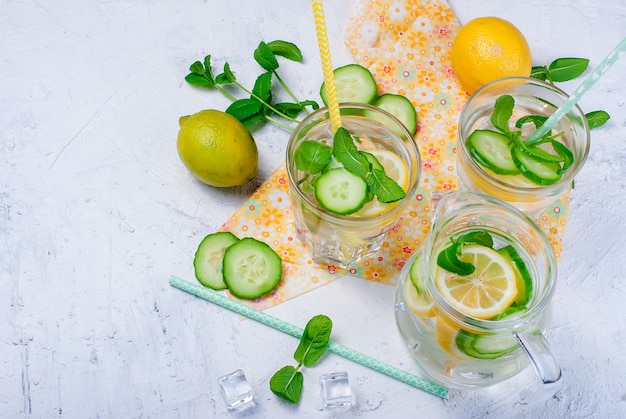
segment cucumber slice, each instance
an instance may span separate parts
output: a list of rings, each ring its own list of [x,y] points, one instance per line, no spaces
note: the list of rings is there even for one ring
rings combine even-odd
[[[514,163],[523,175],[537,185],[550,185],[555,183],[561,179],[561,165],[557,162],[542,162],[538,161],[523,151],[519,147],[514,146],[511,153]]]
[[[315,181],[315,196],[320,205],[325,209],[330,212],[341,215],[346,215],[351,214],[361,209],[368,200],[368,188],[364,179],[350,172],[344,168],[335,168],[326,171]]]
[[[530,300],[532,293],[532,278],[525,263],[513,246],[509,245],[497,250],[509,263],[515,272],[516,278],[516,282],[518,293],[515,299],[515,303],[519,306],[523,306]]]
[[[495,359],[505,355],[516,350],[519,346],[515,337],[513,334],[507,335],[478,334],[464,330],[460,330],[456,338],[457,347],[463,352],[469,356],[480,359]]]
[[[195,254],[193,263],[194,267],[195,275],[199,282],[205,286],[217,290],[221,290],[226,288],[223,278],[222,271],[222,262],[224,254],[227,248],[239,241],[237,237],[230,232],[217,232],[208,235],[201,241]]]
[[[226,249],[223,260],[223,275],[224,281],[229,290],[234,296],[244,299],[253,299],[268,293],[273,290],[282,278],[282,261],[279,255],[268,245],[251,237],[246,237]]]
[[[510,144],[510,140],[508,136],[491,130],[474,130],[466,140],[466,145],[470,152],[477,162],[497,174],[506,175],[514,175],[520,173],[519,169],[515,164],[511,155]]]
[[[337,94],[338,102],[353,102],[370,104],[377,98],[377,87],[376,82],[369,70],[362,66],[357,64],[351,64],[334,69],[334,77]],[[325,105],[328,105],[325,81],[321,86],[320,91],[320,95]]]
[[[417,114],[415,108],[409,99],[401,95],[387,93],[378,97],[372,104],[390,113],[403,123],[412,136],[417,132]],[[371,112],[366,112],[367,117],[372,117]]]
[[[424,282],[422,269],[421,258],[421,253],[417,255],[412,264],[409,271],[409,277],[412,283],[416,289],[418,293],[423,295],[425,291],[424,288]]]

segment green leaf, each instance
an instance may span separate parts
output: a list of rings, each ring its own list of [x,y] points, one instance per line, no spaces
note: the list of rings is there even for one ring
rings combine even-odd
[[[458,259],[462,243],[458,242],[451,245],[439,253],[437,260],[437,265],[444,269],[462,276],[466,276],[472,274],[476,269],[474,265],[470,263],[462,261]]]
[[[602,110],[594,111],[584,114],[590,129],[598,128],[606,123],[610,119],[610,115],[606,112]]]
[[[383,203],[389,203],[397,201],[404,198],[406,196],[406,192],[391,178],[386,175],[383,170],[375,169],[366,175],[366,182],[371,191],[376,195],[379,201]]]
[[[294,358],[305,366],[310,367],[314,365],[324,353],[328,345],[332,328],[332,321],[326,315],[317,315],[310,319],[306,326],[299,344],[294,354]]]
[[[574,79],[584,73],[588,67],[589,61],[588,59],[580,58],[560,58],[553,61],[548,68],[550,80],[557,82],[562,82]]]
[[[316,101],[310,100],[306,100],[299,103],[303,106],[312,106],[310,107],[314,110],[318,110],[320,108],[319,104]]]
[[[273,51],[267,46],[267,44],[262,41],[254,52],[254,58],[261,67],[268,71],[272,71],[276,70],[279,66],[278,62]]]
[[[463,235],[459,237],[457,241],[460,243],[469,243],[480,244],[480,245],[492,248],[493,246],[493,238],[488,232],[484,231],[475,231]]]
[[[211,60],[211,55],[206,55],[204,59],[204,74],[214,85],[215,83],[214,76],[212,71]]]
[[[272,72],[267,72],[262,74],[256,79],[254,87],[252,93],[257,96],[263,101],[267,102],[271,102],[272,95],[271,91],[272,77]]]
[[[189,68],[189,69],[192,73],[197,75],[204,76],[205,74],[205,70],[203,64],[199,61],[195,61]]]
[[[292,366],[286,366],[277,371],[270,379],[270,390],[279,397],[294,404],[299,402],[303,386],[303,374],[294,367]]]
[[[231,71],[230,66],[228,63],[224,63],[223,73],[219,74],[215,79],[216,84],[228,84],[232,83],[236,81],[236,78],[233,72]]]
[[[530,77],[533,78],[540,80],[545,81],[547,77],[547,71],[548,71],[546,66],[532,66]]]
[[[503,95],[497,98],[495,103],[493,112],[491,116],[491,122],[495,128],[502,132],[506,134],[510,132],[509,128],[508,123],[512,115],[513,110],[515,101],[512,96],[508,95]]]
[[[534,123],[535,127],[535,128],[539,128],[548,118],[549,117],[538,115],[527,115],[517,120],[515,125],[517,128],[521,128],[524,124],[529,123]]]
[[[286,58],[293,61],[300,62],[302,61],[302,54],[299,48],[294,44],[289,42],[278,40],[267,43],[267,45],[271,51],[275,54]]]
[[[254,99],[248,98],[243,98],[245,99],[240,99],[234,102],[227,108],[225,112],[233,116],[242,122],[260,113],[263,117],[262,111],[263,107],[262,103]]]
[[[352,137],[346,129],[342,127],[339,127],[333,138],[333,142],[332,153],[339,162],[349,171],[355,175],[365,177],[369,171],[369,163],[366,157],[359,152]]]
[[[332,158],[330,146],[311,140],[304,140],[301,144],[296,152],[295,160],[296,166],[299,170],[312,174],[321,172],[330,162]]]
[[[194,73],[189,73],[186,77],[185,75],[185,80],[190,84],[195,86],[208,87],[213,87],[215,84],[211,81],[206,78],[206,76],[202,76]]]
[[[294,103],[285,102],[273,105],[275,109],[284,114],[292,118],[294,118],[300,114],[304,110],[304,106],[300,104]]]

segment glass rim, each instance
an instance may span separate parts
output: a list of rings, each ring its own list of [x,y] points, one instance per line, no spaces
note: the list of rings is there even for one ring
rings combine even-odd
[[[413,148],[417,166],[409,173],[409,185],[406,192],[406,196],[387,211],[379,214],[355,217],[354,214],[342,215],[329,212],[313,201],[295,184],[295,177],[291,169],[289,154],[298,134],[303,127],[307,127],[316,118],[321,120],[316,125],[320,123],[331,123],[329,106],[322,107],[308,114],[297,126],[292,132],[286,146],[286,164],[287,176],[290,189],[298,194],[298,197],[311,207],[316,209],[317,215],[326,221],[339,221],[346,225],[359,225],[364,222],[387,217],[395,212],[399,212],[413,197],[418,188],[421,175],[421,156],[419,148],[414,138],[403,123],[391,113],[374,105],[354,102],[341,102],[339,105],[340,109],[358,109],[372,111],[383,115],[391,120],[406,136],[407,140],[402,140],[402,136],[397,136],[406,148]],[[342,118],[358,117],[361,115],[342,115]],[[326,115],[325,119],[321,115]]]
[[[499,200],[483,193],[467,191],[455,190],[444,195],[439,202],[449,199],[454,195],[459,196],[467,196],[477,198],[483,201],[482,204],[503,209],[521,221],[534,232],[541,242],[541,251],[545,250],[546,266],[546,279],[541,293],[531,305],[525,311],[511,317],[498,320],[481,319],[464,314],[448,303],[436,286],[434,279],[425,282],[427,292],[437,305],[442,308],[443,314],[456,322],[467,325],[478,330],[488,330],[494,332],[509,332],[521,329],[544,310],[550,303],[555,291],[557,276],[557,267],[558,263],[553,248],[542,229],[526,214],[509,203]],[[422,247],[423,274],[430,279],[430,272],[431,254],[426,254],[425,249],[433,248],[434,242],[432,231],[441,216],[439,205],[433,216],[430,230]]]
[[[524,195],[534,195],[537,190],[548,191],[554,191],[554,195],[562,192],[564,186],[571,182],[582,168],[589,155],[590,149],[590,129],[584,113],[577,103],[567,114],[573,114],[582,121],[581,125],[584,136],[584,150],[580,158],[576,158],[576,162],[581,161],[583,164],[578,164],[570,168],[559,181],[548,185],[537,185],[533,187],[525,187],[508,183],[494,176],[472,158],[466,147],[465,141],[460,140],[462,139],[461,121],[463,120],[469,106],[480,94],[496,85],[512,82],[531,84],[551,90],[565,100],[569,99],[569,94],[558,87],[541,80],[530,77],[516,76],[511,76],[494,80],[482,86],[475,92],[470,97],[464,105],[459,116],[458,133],[459,145],[465,155],[470,157],[468,163],[474,171],[478,171],[483,176],[496,185],[501,190],[512,191]]]

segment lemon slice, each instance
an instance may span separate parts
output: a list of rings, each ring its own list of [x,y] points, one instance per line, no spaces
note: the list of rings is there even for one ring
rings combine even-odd
[[[460,329],[454,326],[443,317],[439,316],[436,321],[435,330],[435,334],[437,342],[443,351],[454,358],[461,360],[470,358],[467,355],[459,349],[456,342],[458,333],[459,333]]]
[[[465,315],[481,319],[487,319],[495,317],[509,307],[517,295],[516,275],[513,269],[505,258],[492,248],[480,245],[467,244],[463,246],[461,251],[460,260],[474,265],[476,269],[472,274],[463,276],[438,268],[436,278],[436,284],[444,299],[457,310]]]
[[[407,278],[404,285],[404,297],[407,304],[412,313],[419,317],[432,317],[435,315],[434,304],[427,295],[418,292],[417,288],[413,284],[411,280]]]
[[[406,191],[409,183],[409,170],[403,159],[394,152],[384,149],[372,149],[366,151],[373,155],[381,164],[384,168],[385,174],[395,181],[402,189]],[[380,203],[375,197],[374,199],[364,205],[359,211],[354,214],[357,216],[371,216],[380,214],[387,210],[391,204]]]

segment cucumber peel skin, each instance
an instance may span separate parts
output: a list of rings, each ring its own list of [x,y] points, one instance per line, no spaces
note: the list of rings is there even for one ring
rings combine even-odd
[[[230,232],[218,232],[207,235],[201,242],[195,254],[193,264],[196,278],[202,285],[215,290],[222,290],[227,287],[223,280],[222,267],[222,262],[224,254],[227,248],[239,241],[237,237]]]

